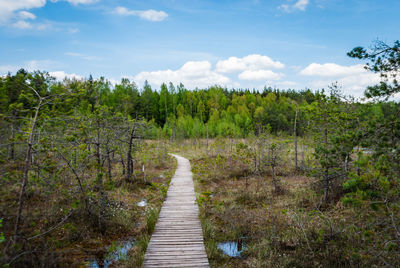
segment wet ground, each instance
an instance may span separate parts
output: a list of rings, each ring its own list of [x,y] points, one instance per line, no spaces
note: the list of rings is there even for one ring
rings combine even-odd
[[[246,247],[241,240],[233,242],[222,242],[217,244],[218,249],[222,250],[224,254],[225,254],[231,257],[235,257],[240,258],[241,256],[241,254]]]
[[[93,257],[93,259],[89,261],[89,263],[88,267],[93,268],[106,268],[113,263],[125,258],[126,258],[127,254],[134,244],[134,241],[135,240],[131,239],[127,241],[122,241],[118,242],[114,250],[110,250],[101,256],[99,256]]]
[[[147,200],[146,199],[142,199],[141,201],[137,203],[137,206],[142,207],[148,206],[147,205]]]

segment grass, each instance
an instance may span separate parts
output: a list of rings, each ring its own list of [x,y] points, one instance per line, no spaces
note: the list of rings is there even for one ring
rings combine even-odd
[[[146,142],[141,149],[135,154],[134,179],[126,182],[120,163],[113,163],[112,180],[105,179],[106,203],[103,218],[105,229],[103,233],[94,226],[81,205],[77,202],[73,213],[66,222],[32,246],[37,246],[45,242],[49,252],[41,252],[40,259],[34,260],[42,264],[46,263],[52,266],[59,264],[71,267],[82,266],[92,256],[104,256],[112,245],[129,238],[135,240],[134,246],[129,252],[126,260],[121,261],[118,266],[136,267],[140,266],[152,232],[167,191],[170,180],[175,171],[176,165],[175,159],[167,155],[161,156],[155,142]],[[48,184],[44,184],[31,180],[27,193],[27,206],[29,210],[24,210],[24,217],[29,218],[29,222],[24,222],[24,233],[33,230],[46,230],[57,223],[58,219],[63,218],[71,209],[71,202],[67,197],[74,197],[78,189],[73,179],[64,175],[57,179],[62,181],[59,188],[53,189],[46,195]],[[2,196],[0,203],[0,218],[4,218],[2,229],[0,233],[4,232],[6,239],[11,236],[13,226],[12,222],[16,204],[18,171],[15,167],[19,165],[16,161],[1,165],[2,173],[9,177],[0,181]],[[140,207],[135,204],[145,198],[148,203],[146,207]],[[31,261],[22,259],[20,264]],[[5,243],[0,243],[0,251],[5,244]],[[144,164],[145,172],[141,171]]]
[[[321,206],[322,198],[318,179],[308,176],[305,172],[295,171],[293,157],[293,145],[290,138],[270,136],[263,142],[262,158],[257,158],[260,143],[255,138],[243,139],[216,139],[208,141],[204,140],[185,140],[167,145],[159,141],[146,143],[143,151],[135,157],[135,180],[127,182],[122,175],[115,176],[107,185],[107,228],[104,234],[94,228],[82,210],[77,210],[65,224],[46,237],[46,246],[56,250],[45,253],[41,256],[51,266],[60,263],[70,266],[81,266],[88,256],[105,254],[109,246],[127,238],[134,238],[135,242],[126,259],[119,262],[117,267],[138,267],[142,264],[145,252],[152,233],[171,178],[175,171],[176,163],[173,158],[162,154],[169,150],[190,159],[194,179],[197,202],[199,206],[206,250],[212,267],[385,267],[385,260],[395,263],[400,263],[397,245],[386,239],[392,230],[376,223],[376,221],[389,222],[391,218],[398,219],[381,211],[375,210],[366,204],[356,207],[345,206],[340,197],[344,192],[338,192],[338,198],[325,206]],[[53,194],[45,196],[46,184],[32,183],[27,192],[27,201],[31,210],[26,212],[30,219],[24,230],[46,229],[57,221],[46,221],[43,211],[57,218],[62,218],[71,202],[64,197],[76,193],[76,186],[72,183],[67,187],[52,190]],[[0,218],[4,218],[1,232],[8,238],[12,231],[9,215],[13,215],[16,203],[18,171],[10,172],[6,170],[18,170],[18,163],[10,162],[1,166],[3,176],[1,186]],[[230,258],[217,248],[219,242],[236,241],[243,238],[247,246],[240,258]],[[312,169],[314,164],[311,148],[299,151],[299,163],[307,170]],[[272,143],[279,144],[279,157],[275,172],[272,174],[267,148]],[[122,169],[118,163],[113,166],[114,174],[121,174]],[[149,204],[145,207],[139,207],[135,204],[145,198]],[[299,140],[300,148],[307,148],[308,140]],[[272,175],[274,175],[281,191],[276,191]],[[145,172],[141,171],[144,164]]]
[[[179,142],[179,147],[172,148],[180,154],[190,159],[194,176],[196,195],[200,210],[200,215],[208,258],[212,267],[363,267],[380,266],[384,263],[379,258],[379,252],[374,251],[374,242],[383,243],[382,230],[370,231],[367,223],[371,221],[371,217],[378,219],[386,216],[368,208],[345,207],[339,198],[327,206],[321,206],[321,193],[318,187],[318,180],[301,172],[295,172],[294,166],[292,144],[289,139],[272,137],[268,142],[281,143],[280,160],[276,172],[282,192],[276,192],[273,184],[271,170],[267,162],[261,171],[255,173],[253,163],[255,142],[251,140],[234,140],[232,147],[229,140],[210,140],[208,149],[204,146],[206,142],[202,140],[196,142],[188,141]],[[217,247],[218,242],[235,241],[245,236],[247,248],[243,253],[241,258],[231,258],[223,254]],[[299,162],[313,168],[312,150],[299,153]],[[249,154],[237,151],[239,143],[246,143],[248,147],[240,145],[239,148],[248,148]],[[397,260],[398,253],[387,257]]]

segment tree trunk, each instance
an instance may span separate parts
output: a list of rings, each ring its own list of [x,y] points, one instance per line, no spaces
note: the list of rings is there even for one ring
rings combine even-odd
[[[165,103],[164,107],[165,105],[165,124],[167,121],[167,113],[168,115],[167,106],[167,94],[165,94],[165,99],[164,97]]]
[[[255,150],[254,155],[254,173],[258,173],[258,163],[257,154],[257,150]]]
[[[329,181],[329,170],[328,161],[326,153],[325,154],[325,162],[326,168],[325,166],[324,183],[324,202],[327,203],[328,199]],[[327,151],[328,147],[328,131],[326,119],[325,118],[324,127],[324,138],[325,148]]]
[[[298,112],[298,108],[296,105],[296,111],[294,123],[294,143],[295,155],[294,160],[295,158],[295,171],[299,170],[298,169],[298,156],[297,151],[298,153],[297,142],[297,122]]]
[[[28,146],[26,151],[25,160],[24,171],[23,176],[23,180],[19,195],[18,207],[16,220],[14,230],[14,244],[16,243],[18,238],[19,232],[19,228],[21,220],[22,209],[23,205],[25,192],[28,181],[29,172],[32,158],[31,157],[33,142],[33,135],[37,121],[38,116],[42,103],[42,98],[40,98],[39,103],[36,109],[35,114],[33,121],[31,125],[31,128],[28,139]]]
[[[98,167],[99,169],[101,165],[100,144],[100,124],[99,119],[96,120],[97,126],[97,132],[96,149],[96,155]]]
[[[208,129],[208,125],[206,125],[206,152],[208,157],[208,151],[209,137]]]
[[[273,165],[275,164],[271,165],[272,173],[272,179],[274,186],[275,192],[279,191],[278,190],[278,187],[275,175],[275,165]]]
[[[72,163],[61,154],[61,156],[67,164],[70,169],[73,173],[74,174],[79,186],[81,193],[82,199],[84,200],[85,204],[85,208],[87,212],[89,217],[92,215],[89,205],[89,201],[86,195],[85,190],[83,187],[82,181],[78,173],[75,169],[71,164]]]
[[[324,202],[327,203],[328,199],[329,180],[329,168],[327,167],[325,168],[324,181]]]
[[[108,177],[111,181],[111,176],[112,170],[111,161],[110,152],[108,146],[107,147],[107,156],[108,172]]]
[[[120,161],[122,166],[122,175],[125,175],[126,171],[125,173],[126,169],[125,164],[123,159],[122,156]]]
[[[11,135],[10,152],[10,159],[13,160],[14,160],[15,156],[15,147],[14,140],[15,134],[14,127],[14,123],[12,123],[11,126]]]
[[[133,172],[133,166],[132,151],[133,143],[135,132],[135,126],[133,123],[132,129],[130,135],[129,143],[128,147],[127,158],[127,173],[126,179],[129,180],[131,179]]]
[[[229,158],[230,164],[230,168],[232,168],[232,156],[233,146],[232,142],[233,144],[232,138],[228,139],[230,140],[230,151]]]
[[[301,158],[302,158],[301,162],[302,168],[305,168],[306,167],[305,158],[305,153],[306,147],[303,145],[301,145]]]
[[[263,138],[262,135],[259,139],[258,148],[258,169],[260,173],[262,170],[262,155],[264,154],[262,154],[264,142],[263,143]]]

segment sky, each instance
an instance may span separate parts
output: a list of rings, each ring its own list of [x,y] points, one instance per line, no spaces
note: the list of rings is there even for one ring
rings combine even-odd
[[[127,77],[141,88],[146,79],[156,89],[164,82],[183,83],[188,89],[203,88],[215,85],[231,88],[261,89],[265,86],[283,89],[326,89],[336,81],[344,93],[358,97],[362,96],[366,86],[375,84],[381,80],[378,75],[366,71],[363,67],[364,62],[347,57],[346,53],[357,46],[369,47],[378,39],[391,44],[400,38],[400,0],[157,0],[0,0],[0,76],[20,69],[48,71],[52,75],[61,80],[65,77],[87,78],[90,74],[97,78],[103,76],[115,84]]]

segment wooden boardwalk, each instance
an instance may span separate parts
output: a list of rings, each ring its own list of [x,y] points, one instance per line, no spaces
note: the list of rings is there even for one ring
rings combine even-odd
[[[173,155],[178,160],[178,166],[174,176],[171,181],[166,199],[160,212],[158,221],[155,227],[155,230],[149,243],[144,259],[143,267],[209,267],[209,264],[203,241],[203,235],[201,225],[198,216],[198,207],[195,201],[195,196],[192,175],[190,168],[190,162],[186,159],[177,155]]]

